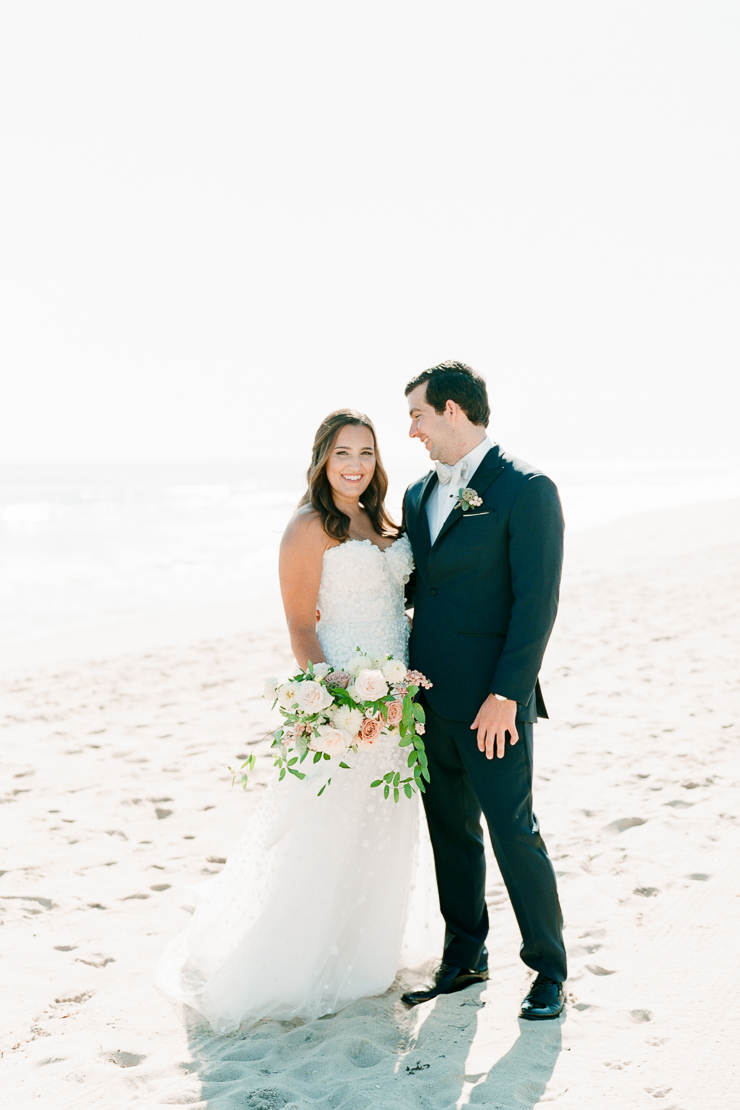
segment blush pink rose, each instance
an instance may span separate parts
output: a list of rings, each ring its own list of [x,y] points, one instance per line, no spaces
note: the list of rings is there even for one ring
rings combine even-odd
[[[355,681],[355,685],[359,699],[374,701],[385,696],[388,691],[388,685],[381,671],[368,669],[361,669]]]
[[[332,698],[322,683],[312,680],[307,680],[296,684],[294,700],[301,712],[312,714],[319,712],[332,704]]]
[[[402,717],[403,711],[403,701],[395,700],[386,705],[386,717],[388,725],[395,725],[399,723]]]
[[[346,730],[328,726],[320,726],[317,731],[319,735],[312,740],[310,747],[314,750],[332,755],[342,755],[346,753],[352,739]]]
[[[337,671],[329,675],[326,681],[328,686],[337,686],[341,688],[346,689],[351,679],[351,675],[345,671]]]
[[[360,730],[358,741],[358,748],[361,750],[367,750],[373,747],[381,733],[383,725],[382,720],[377,717],[370,719],[365,719]]]

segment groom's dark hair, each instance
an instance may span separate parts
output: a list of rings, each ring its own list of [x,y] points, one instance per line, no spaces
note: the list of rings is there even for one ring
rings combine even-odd
[[[485,381],[482,377],[465,364],[457,361],[446,361],[426,370],[411,380],[404,389],[406,396],[421,384],[426,383],[426,401],[439,413],[443,413],[447,400],[451,400],[458,404],[472,424],[487,426],[490,418],[490,409]]]

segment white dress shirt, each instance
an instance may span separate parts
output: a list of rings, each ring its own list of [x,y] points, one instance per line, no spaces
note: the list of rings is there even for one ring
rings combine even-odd
[[[466,487],[485,456],[494,446],[487,436],[452,467],[435,461],[439,481],[427,500],[426,508],[430,532],[431,543],[434,544],[444,523],[451,512],[458,497],[458,492],[461,487]]]

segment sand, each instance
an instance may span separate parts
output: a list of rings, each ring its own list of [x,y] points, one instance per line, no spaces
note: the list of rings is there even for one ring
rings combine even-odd
[[[99,651],[97,659],[5,659],[1,696],[3,855],[0,889],[2,996],[0,1082],[7,1107],[179,1107],[262,1110],[383,1107],[446,1110],[466,1105],[518,1110],[554,1103],[560,1108],[731,1108],[737,1101],[738,982],[735,946],[740,915],[740,816],[737,761],[740,623],[740,500],[638,516],[570,538],[561,612],[542,677],[552,720],[537,726],[535,803],[560,882],[571,968],[566,1012],[560,1020],[527,1024],[516,1017],[530,975],[519,961],[517,928],[495,865],[489,871],[491,977],[489,983],[409,1011],[398,1000],[407,972],[390,991],[311,1024],[264,1022],[245,1033],[218,1038],[194,1021],[185,1028],[152,985],[153,968],[165,941],[186,924],[182,887],[220,869],[270,771],[264,735],[274,720],[260,695],[263,676],[286,671],[292,661],[277,612],[255,630],[121,654]],[[232,788],[227,766],[252,749],[260,756],[251,791]]]

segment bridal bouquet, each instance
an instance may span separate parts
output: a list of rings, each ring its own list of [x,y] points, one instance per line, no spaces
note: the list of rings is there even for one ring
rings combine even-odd
[[[325,663],[311,664],[281,684],[276,680],[267,680],[264,696],[273,698],[284,718],[284,726],[275,731],[272,746],[275,766],[280,768],[279,781],[289,774],[301,779],[307,777],[300,767],[309,756],[315,763],[326,760],[347,771],[360,764],[353,758],[377,746],[381,735],[398,736],[398,748],[409,748],[407,759],[408,775],[391,770],[371,783],[371,788],[383,788],[384,797],[398,801],[402,793],[410,798],[416,789],[424,792],[424,780],[430,781],[423,739],[425,714],[423,708],[413,701],[421,686],[428,688],[432,685],[420,672],[409,671],[404,663],[389,655],[379,658],[366,656],[358,648],[355,657],[340,671]],[[251,755],[234,775],[246,788],[249,772],[254,768],[255,756]],[[331,781],[330,777],[317,793],[322,794]]]

